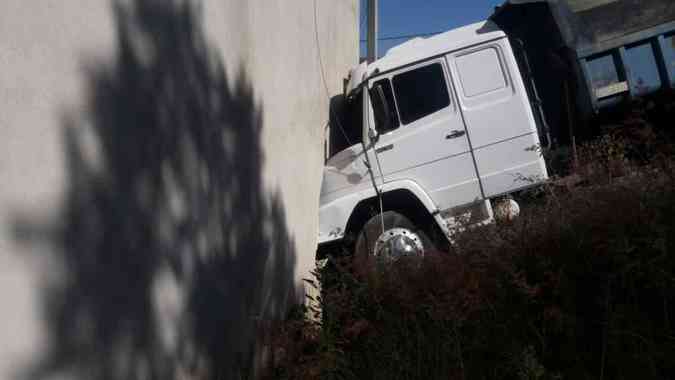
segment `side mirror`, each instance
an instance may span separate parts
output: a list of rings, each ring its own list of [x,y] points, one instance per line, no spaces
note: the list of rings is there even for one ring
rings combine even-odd
[[[369,128],[368,133],[368,135],[370,142],[374,144],[375,143],[379,140],[379,136],[380,136],[379,132],[373,128]]]

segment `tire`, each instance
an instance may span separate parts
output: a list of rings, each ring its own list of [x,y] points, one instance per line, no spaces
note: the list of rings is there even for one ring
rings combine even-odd
[[[355,257],[360,260],[383,259],[387,261],[395,261],[404,256],[423,256],[425,251],[436,251],[436,246],[429,238],[427,233],[415,225],[405,216],[396,212],[391,211],[387,211],[382,214],[376,215],[367,222],[359,233],[355,246]],[[393,239],[401,239],[400,241],[405,242],[404,246],[411,246],[416,248],[411,254],[393,255],[386,254],[397,250],[384,248],[380,250],[380,255],[375,252],[376,248],[390,247],[386,244],[395,245]],[[382,231],[382,218],[384,222],[384,234]]]

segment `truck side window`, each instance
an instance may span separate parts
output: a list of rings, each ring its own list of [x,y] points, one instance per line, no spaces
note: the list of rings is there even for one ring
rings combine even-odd
[[[459,56],[456,60],[464,95],[467,99],[507,87],[507,83],[503,68],[496,48],[492,47]]]
[[[398,104],[402,124],[408,124],[438,111],[450,105],[450,99],[443,69],[440,63],[436,63],[406,72],[393,77],[393,83]]]
[[[389,79],[385,78],[377,81],[375,81],[370,92],[370,96],[374,111],[375,127],[379,133],[386,133],[399,127],[400,123],[396,111],[396,107]],[[382,88],[387,105],[381,104],[380,97],[375,91],[378,85]],[[387,124],[386,121],[389,117],[389,128],[386,128]]]

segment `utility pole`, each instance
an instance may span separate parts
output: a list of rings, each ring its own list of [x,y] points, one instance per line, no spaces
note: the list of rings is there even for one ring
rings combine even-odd
[[[367,47],[367,60],[369,63],[375,61],[378,57],[378,28],[379,30],[378,21],[378,0],[368,0],[368,24]]]

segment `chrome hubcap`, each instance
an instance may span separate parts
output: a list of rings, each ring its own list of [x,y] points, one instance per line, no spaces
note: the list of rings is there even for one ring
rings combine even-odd
[[[420,256],[424,255],[424,249],[421,238],[415,233],[405,228],[395,228],[386,231],[379,237],[375,244],[374,255],[379,259],[387,261],[396,261],[403,257]]]

